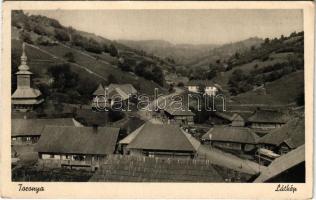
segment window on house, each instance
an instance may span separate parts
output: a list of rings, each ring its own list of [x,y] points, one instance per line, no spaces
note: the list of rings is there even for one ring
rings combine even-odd
[[[81,161],[83,161],[85,158],[85,156],[81,155],[75,155],[73,156],[74,160]]]
[[[16,141],[17,139],[18,138],[14,137],[13,136],[12,141]]]
[[[54,158],[54,155],[50,154],[49,156],[50,158]]]

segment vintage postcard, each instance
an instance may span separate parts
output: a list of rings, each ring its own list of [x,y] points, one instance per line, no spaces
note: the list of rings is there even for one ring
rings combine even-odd
[[[19,1],[15,2],[4,2],[3,9],[1,88],[1,197],[31,198],[60,197],[83,198],[230,198],[306,199],[312,198],[313,160],[314,3],[309,2],[157,2],[149,1],[130,2],[110,1],[104,2],[44,1]]]

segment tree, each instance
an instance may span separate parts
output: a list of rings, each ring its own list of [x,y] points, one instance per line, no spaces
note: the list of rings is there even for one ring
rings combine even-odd
[[[118,83],[117,79],[114,77],[116,76],[114,76],[111,74],[110,74],[107,79],[108,84],[114,83]]]
[[[24,42],[31,44],[33,44],[33,42],[29,33],[25,31],[21,31],[23,32],[20,32],[20,39]]]
[[[70,39],[70,38],[67,32],[63,29],[61,29],[55,28],[54,32],[55,34],[55,38],[60,41],[69,41]]]
[[[103,49],[103,47],[96,41],[90,38],[88,41],[83,44],[84,49],[87,51],[99,54],[102,53]]]
[[[179,87],[184,87],[184,83],[182,82],[180,82],[176,85]]]
[[[283,40],[285,39],[284,35],[282,34],[280,39]]]
[[[109,53],[109,48],[107,44],[103,44],[103,50],[105,53]]]
[[[252,87],[252,85],[247,81],[249,81],[249,77],[245,74],[244,74],[243,70],[239,69],[236,69],[232,74],[229,79],[228,85],[230,86],[229,90],[232,95],[237,95],[237,94],[245,92],[251,89]]]
[[[145,62],[143,61],[141,62],[140,63],[136,65],[135,70],[135,74],[139,76],[143,76],[144,74],[144,70],[146,66]]]
[[[71,52],[67,52],[66,54],[65,52],[64,58],[69,62],[75,63],[75,58],[73,53]]]
[[[305,97],[304,92],[300,93],[296,98],[296,103],[298,106],[302,106],[305,105]]]
[[[153,81],[154,81],[160,85],[161,86],[163,86],[164,82],[164,78],[162,69],[160,67],[156,66],[155,65],[152,71]]]
[[[123,57],[119,58],[118,67],[123,71],[128,71],[132,72],[133,71],[132,66],[135,66],[136,65],[136,61],[134,59],[122,58]]]
[[[42,36],[38,37],[36,40],[36,44],[46,46],[52,45],[52,43],[50,43],[50,41],[44,37]]]
[[[109,52],[112,57],[117,57],[118,56],[118,52],[116,48],[112,43],[109,48]]]
[[[38,24],[37,26],[34,26],[33,31],[38,34],[41,35],[47,35],[46,31],[44,27],[42,25]]]
[[[73,89],[77,87],[78,83],[78,74],[70,70],[70,65],[68,64],[59,64],[50,68],[48,71],[52,77],[54,81],[52,85],[52,87],[56,89],[59,92],[64,92],[68,89]]]
[[[168,90],[169,93],[171,93],[175,91],[174,86],[173,84],[170,84]]]
[[[204,94],[205,92],[206,86],[204,84],[200,84],[198,88],[199,88],[199,92],[200,94]]]
[[[212,65],[212,66],[211,68],[211,63],[209,67],[211,69],[207,72],[206,77],[209,81],[210,80],[216,77],[218,70],[218,68],[217,67]]]
[[[270,43],[270,39],[269,38],[265,38],[264,43],[265,44],[269,44]]]

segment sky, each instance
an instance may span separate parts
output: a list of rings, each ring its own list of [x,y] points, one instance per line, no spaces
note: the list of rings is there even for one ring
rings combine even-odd
[[[202,10],[79,10],[50,10],[24,11],[30,14],[38,14],[57,19],[63,26],[71,26],[76,29],[97,34],[112,40],[117,40],[121,39],[130,40],[165,40],[175,44],[221,44],[239,41],[250,37],[271,38],[278,37],[281,35],[288,35],[294,31],[303,31],[303,17],[302,10],[241,10],[218,10],[204,9]]]

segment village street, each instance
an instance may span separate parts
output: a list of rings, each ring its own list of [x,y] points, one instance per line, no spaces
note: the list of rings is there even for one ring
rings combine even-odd
[[[227,153],[215,148],[210,148],[206,146],[200,145],[199,149],[197,150],[198,152],[199,157],[202,158],[209,160],[210,162],[220,166],[224,166],[231,169],[253,175],[258,173],[266,168],[267,167],[258,164],[249,160],[239,158],[239,157],[232,155],[234,154]]]
[[[234,155],[215,148],[209,148],[205,146],[201,145],[198,150],[198,154],[200,159],[206,159],[215,164],[222,166],[241,172],[254,175],[262,171],[266,167],[245,159],[240,158]],[[138,111],[137,113],[142,120],[149,121],[154,124],[164,124],[161,120],[153,115],[153,111],[157,105],[163,105],[165,100],[172,97],[174,95],[178,95],[184,92],[182,89],[175,87],[175,92],[167,95],[161,96],[152,102],[143,109]],[[195,141],[199,143],[199,141]]]

